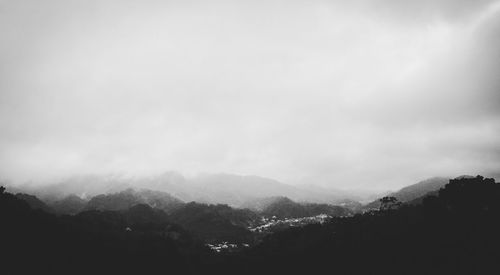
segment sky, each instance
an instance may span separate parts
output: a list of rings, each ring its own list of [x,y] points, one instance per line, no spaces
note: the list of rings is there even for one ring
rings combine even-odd
[[[292,184],[310,184],[351,189],[395,189],[434,176],[454,177],[464,174],[500,175],[500,1],[476,0],[329,0],[203,1],[115,0],[84,1],[66,0],[0,0],[0,178],[14,182],[51,181],[77,174],[151,175],[168,171],[178,171],[186,175],[201,173],[230,173],[268,177]]]

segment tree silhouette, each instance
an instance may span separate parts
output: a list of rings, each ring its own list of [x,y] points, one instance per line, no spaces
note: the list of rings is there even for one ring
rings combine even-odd
[[[390,196],[385,196],[379,200],[381,204],[380,206],[380,210],[388,210],[397,209],[401,204],[396,197]]]

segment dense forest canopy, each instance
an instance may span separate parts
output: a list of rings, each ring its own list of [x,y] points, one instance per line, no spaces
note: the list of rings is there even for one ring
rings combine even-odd
[[[500,237],[500,185],[492,179],[478,177],[453,179],[437,193],[424,197],[421,204],[400,203],[393,197],[382,198],[382,205],[391,205],[353,215],[333,217],[326,222],[285,229],[263,236],[250,247],[227,253],[214,253],[203,244],[211,230],[219,236],[238,236],[251,244],[252,234],[244,228],[260,214],[247,210],[232,209],[228,206],[191,203],[171,214],[147,204],[139,204],[123,210],[87,210],[74,215],[57,215],[44,211],[44,207],[33,207],[21,197],[1,190],[0,201],[2,268],[8,274],[129,274],[162,274],[304,274],[323,271],[340,274],[489,274],[498,268]],[[217,231],[222,228],[230,228],[230,231]],[[206,232],[204,222],[209,225]]]

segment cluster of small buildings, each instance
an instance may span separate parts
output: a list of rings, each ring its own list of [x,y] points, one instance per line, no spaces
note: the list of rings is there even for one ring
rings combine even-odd
[[[258,233],[264,233],[266,234],[283,228],[296,227],[304,226],[308,224],[315,224],[319,223],[322,224],[332,217],[331,216],[324,214],[314,216],[297,218],[288,218],[280,219],[275,216],[269,217],[271,218],[263,217],[261,218],[257,226],[253,226],[247,227],[251,232]],[[214,252],[218,253],[225,252],[234,252],[250,246],[249,244],[245,243],[241,243],[239,244],[225,241],[220,243],[212,244],[204,244]]]
[[[291,218],[279,219],[275,216],[268,218],[262,218],[262,224],[258,226],[254,227],[250,227],[248,228],[250,231],[259,233],[263,232],[267,232],[277,227],[294,227],[303,226],[309,224],[318,223],[322,224],[332,216],[330,216],[325,214],[321,214],[316,216],[297,218]]]
[[[210,248],[213,251],[218,253],[223,252],[231,252],[245,248],[249,247],[249,244],[244,243],[240,244],[229,243],[225,241],[225,242],[220,243],[216,244],[206,244],[206,246]]]

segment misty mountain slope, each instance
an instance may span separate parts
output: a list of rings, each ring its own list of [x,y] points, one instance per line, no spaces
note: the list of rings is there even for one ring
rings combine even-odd
[[[84,209],[86,207],[87,201],[75,195],[70,195],[62,199],[47,203],[54,209],[54,211],[58,214],[62,214],[73,215],[78,213]]]
[[[306,201],[321,203],[340,204],[346,201],[359,202],[368,202],[380,196],[380,191],[371,190],[346,190],[330,187],[321,186],[314,184],[303,184],[295,186],[300,190],[305,192],[303,195],[304,199],[298,199],[297,201]],[[310,198],[316,198],[314,199],[307,199]]]
[[[169,171],[155,176],[143,177],[137,177],[132,179],[128,181],[130,185],[134,186],[138,188],[143,188],[152,190],[156,190],[168,193],[175,197],[187,202],[188,201],[193,201],[200,193],[192,183],[180,173],[173,171]]]
[[[90,198],[102,194],[115,193],[133,187],[129,179],[119,176],[86,174],[88,175],[82,175],[69,177],[57,182],[48,184],[44,183],[30,183],[18,185],[15,187],[26,193],[35,195],[45,201],[55,201],[63,199],[71,195],[75,195],[82,198]]]
[[[447,184],[449,183],[449,179],[440,177],[436,177],[421,181],[415,184],[407,186],[395,192],[388,194],[388,196],[392,196],[396,197],[399,201],[404,202],[409,202],[416,199],[426,195],[427,193],[439,190]],[[380,201],[376,200],[364,206],[364,209],[371,209],[380,207]]]
[[[14,196],[16,196],[16,198],[20,199],[26,202],[32,209],[36,210],[40,210],[44,211],[48,213],[55,213],[54,209],[47,205],[46,203],[39,199],[35,196],[27,194],[22,193],[18,193]]]
[[[229,174],[202,174],[192,178],[185,178],[181,174],[174,172],[169,172],[156,176],[131,179],[128,184],[139,187],[162,191],[173,195],[185,201],[196,201],[201,203],[218,204],[227,204],[232,206],[239,207],[246,201],[258,198],[262,198],[272,196],[287,196],[299,200],[310,201],[331,201],[333,196],[319,192],[298,188],[272,179],[255,176],[244,176]]]
[[[405,202],[410,205],[417,205],[423,203],[423,202],[426,198],[433,197],[437,197],[442,189],[446,187],[446,185],[452,182],[460,180],[474,180],[478,177],[476,177],[469,175],[462,175],[457,177],[456,177],[451,180],[447,180],[446,184],[445,185],[441,187],[426,193],[419,197],[406,201]],[[433,187],[438,187],[434,185]]]
[[[227,205],[211,205],[191,202],[176,210],[169,215],[170,219],[195,235],[204,240],[209,242],[214,241],[248,242],[251,238],[251,232],[246,229],[259,217],[254,213],[247,209],[234,209]]]
[[[401,189],[392,195],[396,197],[400,201],[406,202],[419,197],[423,196],[429,192],[438,190],[445,186],[445,185],[449,183],[449,179],[447,178],[435,177],[437,178],[431,178],[420,182],[416,184],[405,187]]]
[[[348,209],[352,212],[355,213],[359,212],[363,207],[363,204],[357,201],[349,200],[351,199],[347,199],[340,201],[337,205]]]
[[[285,197],[277,197],[270,203],[263,208],[261,214],[268,217],[277,216],[275,217],[281,218],[302,217],[309,216],[305,208],[301,205]]]
[[[192,178],[187,178],[179,173],[172,171],[153,176],[136,177],[87,175],[71,177],[54,184],[26,184],[15,187],[25,193],[33,194],[45,201],[52,202],[59,201],[71,195],[76,195],[81,198],[91,198],[103,194],[111,194],[120,192],[130,188],[155,190],[165,192],[183,201],[194,201],[213,204],[226,204],[236,207],[241,207],[246,201],[276,196],[284,196],[299,202],[338,204],[346,200],[360,201],[370,197],[367,192],[347,191],[319,187],[312,184],[295,186],[287,184],[268,178],[253,176],[244,176],[229,174],[202,174]]]
[[[321,214],[325,214],[333,216],[344,216],[350,214],[349,210],[343,207],[325,204],[307,203],[299,203],[295,202],[288,198],[284,197],[276,197],[265,200],[264,204],[258,207],[263,207],[259,213],[267,217],[275,216],[279,218],[295,218],[315,216]]]
[[[311,185],[294,186],[277,181],[273,179],[255,176],[242,176],[230,174],[206,174],[193,179],[194,184],[197,190],[201,190],[201,195],[195,200],[211,203],[222,203],[237,207],[245,207],[245,204],[252,200],[273,197],[287,197],[293,200],[301,202],[326,203],[335,204],[345,199],[360,198],[350,192],[342,191],[334,189],[326,189]]]
[[[118,193],[108,194],[101,194],[90,199],[85,208],[87,210],[109,210],[113,211],[129,209],[131,207],[138,204],[146,204],[154,208],[160,209],[168,213],[182,206],[184,202],[164,192],[141,189],[141,190],[127,189]]]
[[[261,212],[269,206],[274,203],[282,199],[288,199],[287,197],[279,196],[275,196],[271,197],[268,197],[249,200],[245,202],[241,205],[241,208],[244,208],[249,209],[256,212]]]
[[[144,188],[166,192],[185,201],[195,201],[203,203],[216,204],[226,204],[237,207],[241,207],[246,201],[262,198],[276,196],[285,196],[297,201],[324,203],[331,203],[333,204],[346,199],[356,199],[361,197],[349,192],[322,188],[312,185],[295,186],[283,183],[273,179],[256,176],[245,176],[230,174],[201,174],[193,178],[187,178],[176,172],[168,172],[155,176],[124,179],[120,186],[133,186],[139,188]]]
[[[284,196],[295,197],[300,196],[300,190],[292,186],[284,184],[272,179],[254,176],[242,176],[227,174],[205,174],[194,179],[194,183],[201,192],[201,196],[197,200],[213,203],[215,202],[235,206],[241,206],[245,201],[256,198],[260,198],[272,196]]]
[[[155,191],[146,189],[142,189],[135,192],[143,199],[146,204],[154,208],[160,209],[168,213],[169,213],[183,206],[185,203],[181,200],[165,192]]]

